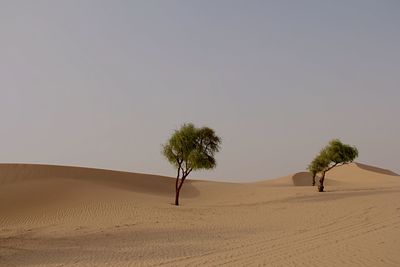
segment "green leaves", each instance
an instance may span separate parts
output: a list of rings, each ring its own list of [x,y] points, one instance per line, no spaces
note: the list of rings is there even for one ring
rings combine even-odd
[[[207,127],[197,128],[191,123],[183,125],[180,129],[175,131],[171,137],[163,147],[162,153],[168,160],[172,164],[178,168],[182,168],[183,172],[190,172],[191,170],[204,169],[211,169],[216,166],[215,153],[219,151],[221,142],[221,138],[216,135],[213,129]]]
[[[211,169],[216,166],[215,153],[219,151],[221,142],[221,138],[216,135],[213,129],[207,127],[197,128],[191,123],[181,125],[180,129],[175,131],[174,133],[162,148],[162,153],[167,159],[167,160],[177,168],[176,188],[175,205],[179,205],[179,193],[186,178],[193,170],[204,169]]]
[[[316,184],[315,183],[315,178],[318,173],[322,173],[322,176],[319,180],[320,183],[318,187],[319,192],[324,192],[324,181],[326,172],[337,166],[349,163],[353,161],[358,155],[358,151],[357,148],[343,143],[338,139],[335,139],[330,141],[328,145],[321,150],[319,154],[315,157],[308,167],[308,170],[312,173],[313,177],[313,181],[312,185]]]
[[[314,174],[321,172],[325,172],[336,166],[352,162],[356,158],[358,157],[358,151],[356,147],[344,144],[338,139],[332,139],[326,147],[323,148],[310,164],[307,169]]]

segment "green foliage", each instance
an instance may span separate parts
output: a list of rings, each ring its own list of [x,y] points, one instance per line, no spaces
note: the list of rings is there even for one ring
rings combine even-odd
[[[354,159],[358,157],[358,151],[356,147],[345,144],[343,144],[339,139],[335,139],[330,141],[328,145],[321,150],[319,154],[315,157],[308,167],[309,171],[314,174],[321,172],[325,172],[338,165],[345,164],[352,162]]]
[[[354,159],[358,157],[358,151],[356,147],[344,144],[338,139],[333,139],[335,140],[330,141],[328,145],[321,150],[319,154],[315,157],[308,167],[308,170],[312,173],[313,177],[313,186],[315,183],[315,178],[318,173],[322,173],[322,177],[320,179],[320,184],[318,190],[322,193],[324,189],[324,185],[323,185],[326,172],[337,166],[338,166],[352,162]]]
[[[353,161],[357,156],[358,158],[358,152],[357,148],[346,144],[343,144],[339,139],[335,139],[331,141],[330,142],[321,155],[324,159],[330,163],[337,164],[349,163]]]
[[[190,172],[191,170],[206,169],[211,169],[216,166],[215,153],[219,151],[221,142],[221,138],[217,136],[213,130],[207,127],[197,128],[191,123],[183,125],[180,129],[175,131],[171,137],[163,147],[163,155],[167,158],[170,163],[186,172]]]
[[[175,205],[179,205],[179,194],[183,184],[188,175],[194,170],[205,169],[211,169],[216,167],[215,153],[219,151],[221,142],[221,138],[216,135],[213,129],[207,127],[197,128],[191,123],[183,125],[180,129],[175,131],[174,133],[163,147],[162,153],[168,160],[172,164],[176,167],[178,171],[175,186],[176,190],[175,201]]]
[[[322,171],[325,167],[325,166],[329,165],[329,164],[326,159],[326,157],[322,157],[318,156],[316,157],[315,157],[308,167],[308,169],[313,175],[314,176],[318,173]]]

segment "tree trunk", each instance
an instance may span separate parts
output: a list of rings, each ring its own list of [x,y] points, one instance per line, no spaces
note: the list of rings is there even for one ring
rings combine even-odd
[[[179,181],[179,173],[176,179],[175,188],[177,192]]]
[[[176,188],[175,204],[177,206],[179,206],[179,200],[180,188]]]
[[[178,191],[179,185],[180,171],[181,167],[179,165],[178,170],[178,171],[176,179],[175,188],[176,192],[175,201],[175,205],[177,205],[178,207],[179,203],[179,189]]]
[[[183,175],[185,175],[179,180],[181,180],[179,184],[180,185],[176,187],[175,204],[177,206],[179,206],[179,197],[181,189],[185,180],[187,176],[188,175],[184,173]],[[175,184],[178,185],[178,182]]]
[[[312,179],[312,186],[315,186],[316,182],[316,173],[314,173]]]
[[[320,192],[324,192],[324,184],[323,186],[326,172],[325,171],[322,173],[322,177],[319,179],[319,183],[320,183],[318,187],[318,191]]]

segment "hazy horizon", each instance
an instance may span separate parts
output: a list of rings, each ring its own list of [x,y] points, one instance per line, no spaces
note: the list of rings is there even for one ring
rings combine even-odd
[[[1,35],[0,66],[1,83],[0,114],[1,124],[0,163],[38,163],[82,166],[175,176],[175,171],[161,155],[161,146],[176,128],[186,122],[212,127],[223,139],[221,152],[217,155],[218,167],[212,171],[193,173],[190,177],[232,181],[273,178],[304,170],[319,150],[334,137],[358,147],[360,156],[356,161],[400,172],[398,161],[400,157],[400,126],[395,114],[399,114],[400,85],[400,1],[369,1],[195,1],[0,1],[0,31]]]

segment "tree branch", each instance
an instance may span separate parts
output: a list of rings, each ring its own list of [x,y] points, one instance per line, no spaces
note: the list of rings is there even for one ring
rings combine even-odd
[[[325,170],[324,172],[327,172],[335,167],[337,167],[345,165],[350,163],[352,162],[343,162],[341,163],[336,163],[330,167]]]
[[[178,165],[179,163],[178,167],[178,171],[175,185],[176,190],[178,190],[179,178],[180,178],[181,168],[181,162],[180,164],[178,160]]]

